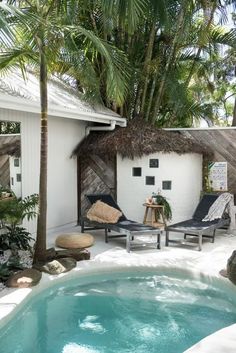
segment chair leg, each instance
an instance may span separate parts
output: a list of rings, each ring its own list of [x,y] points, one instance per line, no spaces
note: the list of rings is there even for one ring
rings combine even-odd
[[[105,243],[108,243],[108,230],[109,229],[105,228]]]
[[[185,232],[184,234],[184,238],[186,241],[187,237],[187,234]]]
[[[157,249],[161,249],[161,245],[160,240],[161,242],[161,235],[159,232],[157,235]]]
[[[84,233],[84,220],[82,218],[81,225],[81,233]]]
[[[199,238],[198,241],[198,250],[201,251],[202,249],[202,233],[199,233],[198,238]]]
[[[169,246],[169,231],[166,231],[166,236],[165,245],[168,246]]]
[[[212,243],[214,243],[215,239],[216,228],[215,230],[214,228],[213,234]]]
[[[130,252],[130,236],[128,233],[126,236],[126,249],[129,254]]]

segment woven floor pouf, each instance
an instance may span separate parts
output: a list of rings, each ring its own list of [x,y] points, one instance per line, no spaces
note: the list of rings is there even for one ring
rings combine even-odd
[[[57,237],[55,243],[57,247],[68,249],[83,249],[92,246],[94,242],[94,238],[92,235],[85,233],[69,233],[65,234],[62,234]]]

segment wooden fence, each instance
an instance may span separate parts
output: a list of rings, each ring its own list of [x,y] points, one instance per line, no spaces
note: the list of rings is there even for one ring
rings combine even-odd
[[[78,214],[80,220],[80,216],[85,214],[89,206],[89,204],[86,198],[86,194],[111,194],[116,200],[116,163],[115,159],[110,159],[105,156],[102,159],[98,156],[93,155],[78,159]]]
[[[230,193],[236,194],[236,129],[224,129],[214,130],[206,129],[204,130],[186,130],[181,132],[187,136],[194,138],[196,141],[209,147],[214,153],[213,161],[217,161],[219,162],[226,161],[228,166],[228,189]]]
[[[20,154],[20,135],[15,135],[11,136],[7,135],[0,135],[0,185],[4,186],[5,187],[10,187],[10,172],[9,159],[9,155],[14,155],[19,156]]]
[[[0,156],[0,184],[1,186],[9,188],[10,186],[10,175],[9,160],[9,156],[7,155],[2,155],[4,156]]]

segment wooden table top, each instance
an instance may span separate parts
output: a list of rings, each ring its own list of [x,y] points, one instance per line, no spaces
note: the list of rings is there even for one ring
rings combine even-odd
[[[164,208],[164,206],[163,205],[153,204],[144,203],[143,206],[153,208]]]

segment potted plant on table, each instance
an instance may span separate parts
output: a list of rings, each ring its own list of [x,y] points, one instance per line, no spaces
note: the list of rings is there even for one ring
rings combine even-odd
[[[166,219],[167,220],[171,220],[172,216],[172,210],[170,205],[166,198],[162,195],[159,193],[161,192],[155,193],[153,191],[152,195],[152,199],[154,204],[161,205],[163,206],[164,210],[164,215]]]

